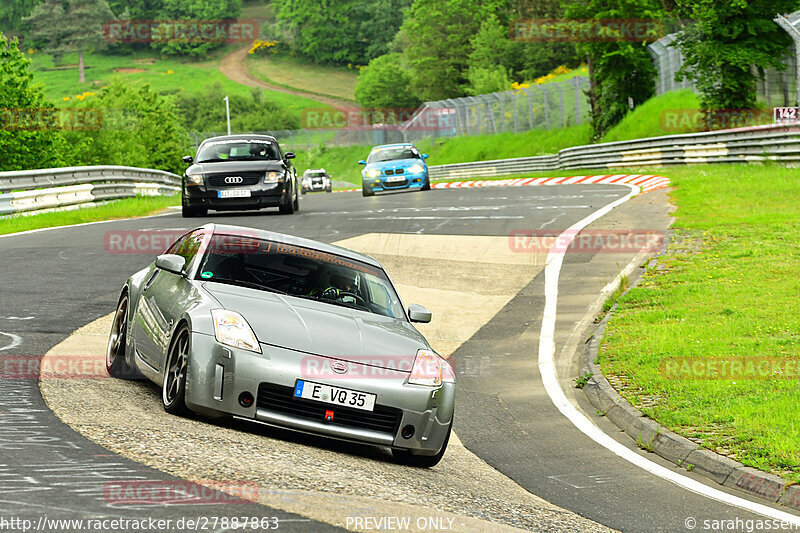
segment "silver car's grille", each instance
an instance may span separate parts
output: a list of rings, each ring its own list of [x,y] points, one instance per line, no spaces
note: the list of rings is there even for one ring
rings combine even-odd
[[[257,407],[296,417],[317,421],[324,421],[325,411],[329,409],[335,412],[334,420],[330,424],[366,429],[388,433],[395,435],[402,415],[400,410],[383,406],[376,405],[372,412],[327,404],[293,397],[293,387],[286,387],[265,383],[261,383],[258,390]]]

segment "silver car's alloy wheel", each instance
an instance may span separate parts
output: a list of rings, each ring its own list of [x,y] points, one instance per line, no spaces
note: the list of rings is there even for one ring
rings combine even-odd
[[[106,362],[106,369],[110,376],[123,378],[128,377],[133,377],[125,359],[125,353],[127,341],[127,330],[128,296],[126,292],[121,297],[114,317],[107,347]]]
[[[183,325],[175,335],[168,357],[162,390],[162,403],[166,412],[173,414],[182,414],[186,412],[184,400],[186,380],[186,372],[189,354],[189,330]]]

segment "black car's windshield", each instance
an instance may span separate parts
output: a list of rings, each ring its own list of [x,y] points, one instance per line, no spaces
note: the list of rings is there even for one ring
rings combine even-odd
[[[388,147],[380,147],[373,149],[368,158],[368,163],[408,159],[420,159],[420,155],[417,149],[412,146],[392,146]]]
[[[203,144],[200,149],[197,156],[197,163],[204,163],[228,161],[247,161],[280,160],[280,153],[275,143],[267,140],[251,139],[238,139],[234,140],[229,139],[218,141],[211,141]]]
[[[338,255],[298,246],[241,236],[214,234],[199,268],[199,279],[254,288],[361,310],[400,319],[404,314],[398,296],[383,270],[368,264]]]

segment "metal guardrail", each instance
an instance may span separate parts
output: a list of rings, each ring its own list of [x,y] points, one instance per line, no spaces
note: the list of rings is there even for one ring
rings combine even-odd
[[[165,171],[119,166],[87,166],[7,172],[0,172],[0,215],[28,212],[90,203],[97,201],[134,197],[138,195],[157,195],[174,194],[180,190],[180,176]]]
[[[636,167],[717,163],[759,163],[774,161],[786,164],[800,164],[800,124],[788,125],[770,125],[719,131],[674,135],[566,148],[553,155],[442,165],[429,167],[431,179],[436,180],[515,175],[543,171],[578,169]]]

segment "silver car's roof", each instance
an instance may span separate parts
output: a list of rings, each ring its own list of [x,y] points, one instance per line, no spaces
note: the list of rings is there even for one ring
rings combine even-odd
[[[209,223],[202,227],[216,234],[239,235],[299,246],[333,254],[360,261],[382,269],[382,265],[375,259],[367,255],[363,254],[338,246],[295,236],[253,228],[232,225],[228,225]]]

